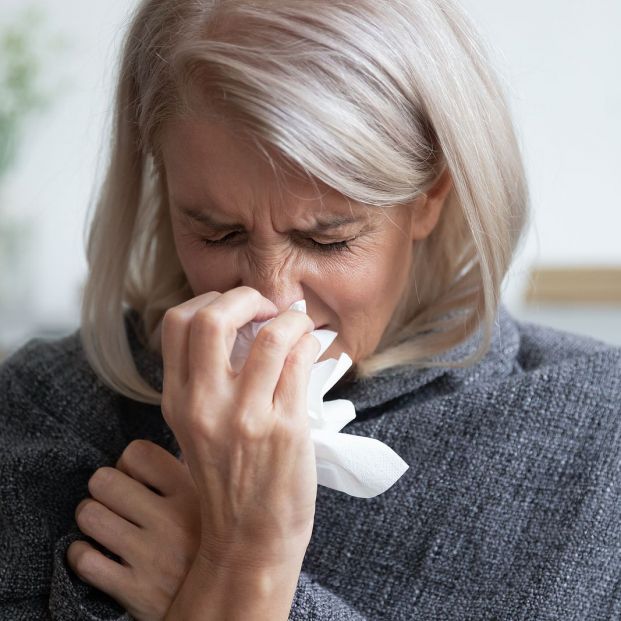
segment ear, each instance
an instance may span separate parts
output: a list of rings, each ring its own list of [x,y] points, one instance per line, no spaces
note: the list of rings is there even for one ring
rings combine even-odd
[[[439,220],[443,208],[452,185],[452,179],[448,168],[446,168],[429,191],[415,200],[413,209],[411,227],[411,240],[421,240],[425,238],[433,231]]]

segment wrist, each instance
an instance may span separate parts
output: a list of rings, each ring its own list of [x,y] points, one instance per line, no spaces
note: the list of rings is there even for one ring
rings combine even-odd
[[[250,618],[257,621],[287,620],[300,573],[303,558],[293,557],[277,565],[241,564],[235,565],[215,566],[212,559],[198,553],[191,568],[166,616],[164,621],[216,621],[244,621]]]
[[[279,539],[274,537],[260,541],[256,539],[252,541],[244,541],[239,537],[236,542],[217,542],[205,534],[201,539],[197,553],[197,561],[205,571],[234,573],[241,570],[264,570],[268,573],[278,572],[279,568],[302,562],[312,535],[313,524],[307,530],[297,536]]]

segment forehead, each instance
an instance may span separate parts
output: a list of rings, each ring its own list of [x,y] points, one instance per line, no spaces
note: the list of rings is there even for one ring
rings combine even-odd
[[[247,134],[236,132],[224,122],[201,120],[177,120],[168,123],[162,132],[160,143],[171,203],[196,209],[202,205],[214,212],[239,213],[264,206],[281,207],[290,215],[304,219],[325,215],[355,216],[362,221],[369,221],[379,216],[380,209],[349,199],[320,180],[310,177],[273,147],[253,141]]]

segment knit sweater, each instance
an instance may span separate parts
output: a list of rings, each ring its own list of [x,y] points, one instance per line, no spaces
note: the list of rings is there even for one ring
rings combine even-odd
[[[305,555],[289,620],[529,620],[597,621],[621,618],[621,349],[593,339],[514,319],[501,304],[490,349],[482,361],[467,369],[394,367],[369,380],[340,382],[325,397],[352,400],[358,416],[341,431],[379,439],[395,450],[411,467],[384,494],[364,500],[319,485],[313,534]],[[64,553],[74,539],[94,541],[80,532],[73,517],[76,505],[88,495],[87,481],[99,466],[112,466],[132,439],[145,438],[178,455],[178,446],[159,409],[115,394],[90,370],[76,332],[56,340],[32,339],[0,366],[0,521],[3,545],[0,560],[0,619],[10,620],[50,619],[67,621],[128,620],[131,616],[107,595],[81,581],[68,566]],[[141,346],[134,327],[137,314],[129,310],[125,317],[130,345],[140,372],[158,390],[162,385],[161,357]],[[458,359],[477,346],[479,332],[445,356]]]

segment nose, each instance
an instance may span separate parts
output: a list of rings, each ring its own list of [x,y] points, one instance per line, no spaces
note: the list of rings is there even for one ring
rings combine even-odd
[[[254,271],[243,278],[241,284],[252,287],[257,290],[277,307],[279,313],[288,310],[293,303],[298,301],[304,299],[304,291],[299,276],[290,271],[286,274],[277,266],[268,271],[262,268],[261,273]]]

